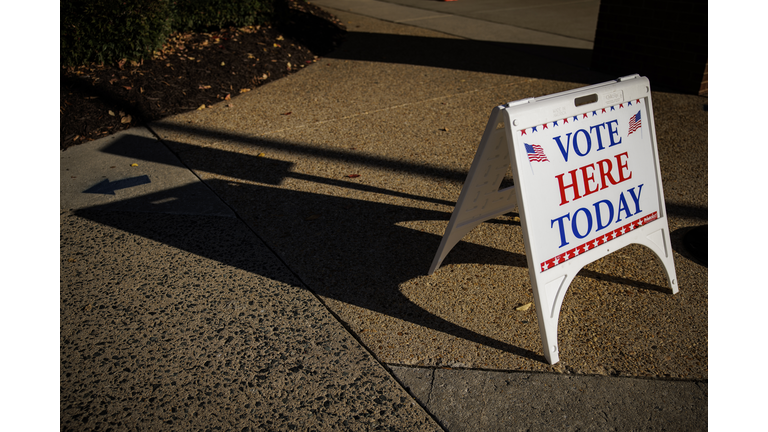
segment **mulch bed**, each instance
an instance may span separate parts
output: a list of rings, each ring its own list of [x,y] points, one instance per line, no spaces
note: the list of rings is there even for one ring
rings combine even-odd
[[[289,0],[289,12],[285,21],[280,24],[239,28],[230,28],[207,32],[176,33],[152,58],[137,62],[124,61],[110,65],[92,65],[61,69],[60,82],[60,136],[62,149],[103,137],[122,130],[176,114],[209,106],[298,71],[334,49],[342,42],[347,31],[336,18],[317,7],[303,2]]]

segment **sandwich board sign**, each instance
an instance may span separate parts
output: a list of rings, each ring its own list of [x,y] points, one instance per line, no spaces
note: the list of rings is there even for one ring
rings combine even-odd
[[[566,291],[579,270],[588,264],[632,243],[644,245],[653,251],[666,273],[673,294],[678,291],[659,164],[649,80],[637,74],[616,80],[538,98],[530,98],[494,107],[466,180],[429,272],[433,274],[453,247],[472,229],[483,222],[518,208],[544,354],[551,365],[559,361],[557,330],[560,310]],[[499,190],[500,183],[511,164],[515,185]]]

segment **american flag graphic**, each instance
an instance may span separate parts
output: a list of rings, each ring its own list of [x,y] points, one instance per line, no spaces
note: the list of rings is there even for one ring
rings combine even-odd
[[[524,144],[527,152],[528,156],[530,162],[549,162],[541,146],[535,145]]]
[[[629,123],[629,131],[628,135],[629,135],[641,127],[641,115],[639,110],[638,113],[630,118]]]

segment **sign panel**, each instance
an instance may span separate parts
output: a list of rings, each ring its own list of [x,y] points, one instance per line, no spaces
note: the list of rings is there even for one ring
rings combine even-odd
[[[635,75],[608,82],[548,96],[517,101],[494,108],[467,178],[429,272],[433,273],[456,243],[473,228],[485,221],[518,208],[545,357],[551,363],[558,362],[557,327],[560,308],[568,286],[580,269],[591,262],[631,243],[642,244],[652,250],[664,268],[673,294],[678,291],[659,167],[649,83],[647,78]],[[499,190],[499,186],[510,163],[516,186]]]
[[[634,229],[658,218],[659,206],[653,148],[650,134],[642,124],[643,118],[649,116],[644,101],[638,98],[632,101],[618,102],[607,107],[585,111],[539,124],[514,130],[516,153],[524,158],[519,174],[521,181],[525,178],[527,202],[526,215],[529,239],[535,239],[536,247],[532,249],[533,259],[537,271],[544,272],[573,258],[630,232]]]

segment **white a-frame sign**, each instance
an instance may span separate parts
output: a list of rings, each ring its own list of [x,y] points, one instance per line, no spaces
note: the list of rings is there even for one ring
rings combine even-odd
[[[472,229],[483,222],[518,208],[542,341],[544,357],[552,364],[559,361],[557,332],[560,309],[567,289],[580,269],[611,252],[633,243],[644,245],[655,253],[666,272],[673,295],[678,290],[659,166],[649,82],[647,78],[633,75],[617,80],[538,98],[525,99],[494,108],[459,198],[429,272],[433,273],[453,247]],[[500,184],[511,162],[515,186],[499,190]]]

